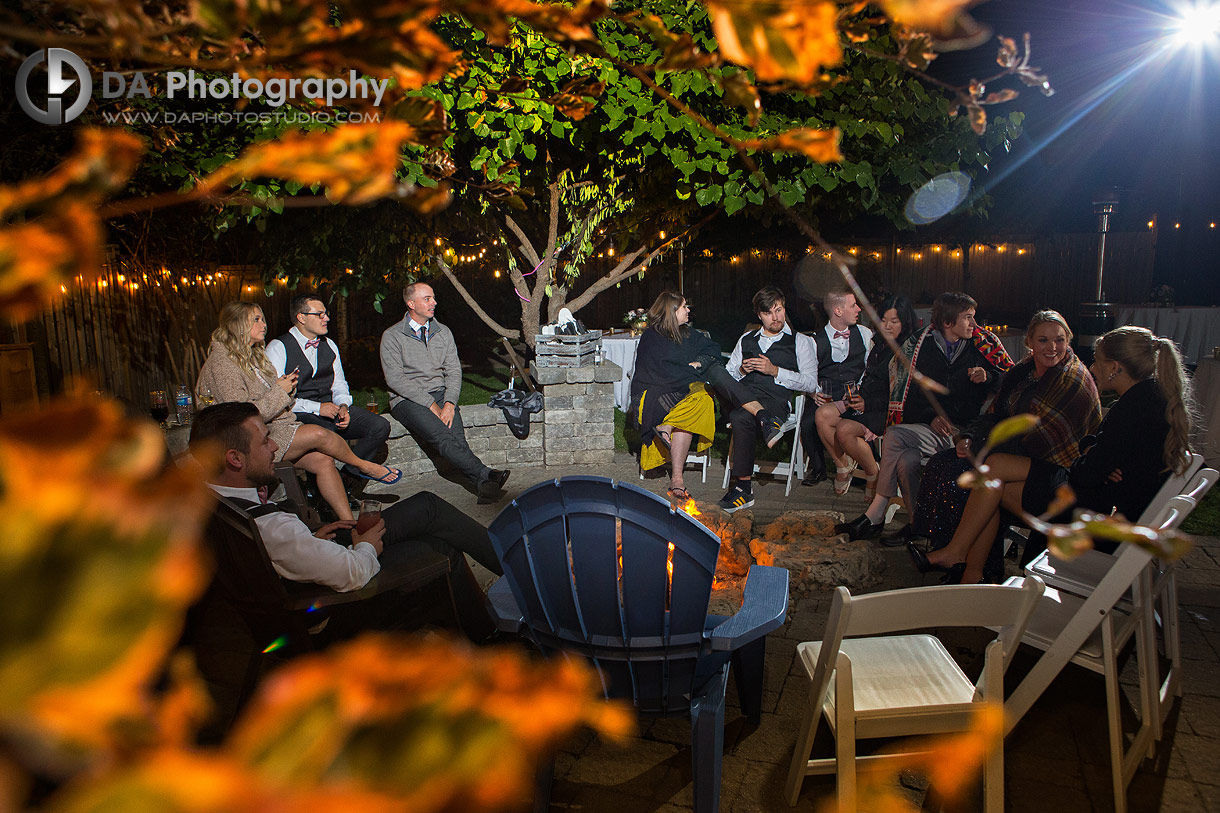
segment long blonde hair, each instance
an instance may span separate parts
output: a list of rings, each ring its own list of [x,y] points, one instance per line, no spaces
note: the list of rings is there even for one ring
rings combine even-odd
[[[1164,448],[1164,461],[1168,469],[1179,474],[1185,469],[1192,423],[1192,403],[1191,388],[1178,348],[1172,340],[1157,336],[1144,327],[1125,326],[1109,331],[1097,340],[1096,347],[1107,358],[1119,364],[1134,379],[1141,381],[1154,376],[1167,402],[1165,417],[1169,427]]]
[[[264,342],[251,343],[250,338],[255,312],[262,314],[261,307],[253,303],[236,301],[225,304],[219,315],[219,324],[210,337],[224,346],[230,358],[242,369],[251,373],[261,373],[268,383],[273,383],[277,376],[275,369],[265,355]]]

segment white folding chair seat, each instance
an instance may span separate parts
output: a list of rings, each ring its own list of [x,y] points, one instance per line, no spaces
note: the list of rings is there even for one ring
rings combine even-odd
[[[1141,761],[1152,754],[1161,721],[1161,704],[1158,694],[1155,633],[1151,607],[1152,555],[1135,545],[1122,546],[1092,591],[1083,597],[1049,587],[1040,599],[1022,641],[1046,652],[1009,698],[1007,705],[1009,731],[1067,663],[1075,663],[1103,675],[1105,679],[1113,793],[1117,813],[1126,811],[1126,789]],[[1118,657],[1126,644],[1134,638],[1139,668],[1139,727],[1127,747],[1121,723]],[[1176,496],[1163,507],[1161,521],[1153,526],[1165,530],[1176,529],[1197,504],[1191,496]],[[1010,578],[1006,584],[1016,586],[1026,579],[1039,579],[1037,575]],[[1172,667],[1168,682],[1179,682],[1180,669]]]
[[[944,586],[898,590],[852,597],[844,586],[837,589],[822,642],[800,643],[797,654],[810,680],[810,691],[786,783],[788,804],[796,804],[805,775],[835,773],[839,812],[856,810],[856,764],[891,761],[904,755],[891,753],[857,758],[856,740],[969,730],[982,703],[1003,704],[1003,675],[1042,590],[1041,582],[1032,577],[1018,589],[992,585]],[[971,681],[937,638],[928,634],[884,635],[898,631],[944,627],[985,627],[995,625],[1002,630],[986,647],[985,664],[978,681]],[[1003,742],[988,744],[984,772],[984,800],[987,811],[1003,810]],[[836,750],[833,758],[809,759],[818,724],[824,716],[836,739]],[[847,640],[845,636],[877,636]]]
[[[789,496],[794,480],[798,481],[805,476],[805,461],[800,436],[800,424],[803,413],[805,397],[803,393],[796,393],[795,404],[781,428],[781,436],[793,432],[792,450],[788,462],[756,461],[753,468],[753,475],[764,474],[786,478],[785,496]],[[730,480],[732,459],[732,436],[730,435],[728,453],[725,464],[725,472],[721,488],[727,488]]]

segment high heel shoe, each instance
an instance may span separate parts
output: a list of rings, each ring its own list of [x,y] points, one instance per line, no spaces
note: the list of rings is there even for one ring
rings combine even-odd
[[[941,585],[961,585],[966,566],[966,562],[958,562],[951,566],[940,580]]]
[[[938,572],[949,571],[950,568],[933,563],[929,560],[926,553],[912,542],[907,542],[906,547],[914,565],[921,574],[925,574],[931,572]]]

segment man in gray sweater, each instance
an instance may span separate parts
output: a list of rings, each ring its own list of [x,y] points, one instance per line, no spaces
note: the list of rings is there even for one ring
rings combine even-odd
[[[469,478],[477,491],[480,504],[491,502],[503,495],[503,486],[511,472],[489,468],[471,451],[465,437],[457,404],[462,384],[461,368],[453,336],[450,330],[433,318],[436,306],[433,288],[418,281],[407,286],[403,293],[407,311],[402,321],[387,329],[381,339],[380,354],[383,371],[391,397],[391,414],[408,429],[420,445],[432,448]]]

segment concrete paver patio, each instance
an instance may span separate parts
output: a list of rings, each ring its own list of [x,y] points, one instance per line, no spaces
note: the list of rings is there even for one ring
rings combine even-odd
[[[1220,538],[1201,537],[1179,567],[1183,660],[1183,696],[1174,706],[1153,759],[1143,762],[1127,793],[1132,811],[1220,811],[1220,623]],[[1103,677],[1069,664],[1005,742],[1005,798],[1008,811],[1113,810]],[[768,638],[762,723],[752,730],[738,710],[732,685],[726,722],[721,801],[722,811],[819,810],[834,802],[834,777],[807,777],[797,807],[789,808],[783,797],[784,782],[809,684],[794,658],[797,643],[821,638],[832,594],[828,591],[794,599],[785,625]],[[585,735],[567,744],[557,759],[552,796],[552,810],[667,813],[692,809],[688,720],[684,718],[645,722],[639,735],[623,748]],[[858,483],[845,497],[836,497],[827,481],[812,487],[796,487],[785,499],[782,482],[765,480],[755,486],[755,518],[765,522],[792,508],[834,510],[853,518],[865,505]],[[504,505],[477,506],[473,495],[460,486],[435,477],[370,489],[407,495],[422,488],[431,489],[486,524]],[[876,546],[885,566],[879,590],[918,586],[925,579],[913,569],[904,549]],[[561,468],[518,468],[509,481],[508,498],[542,479],[589,472],[586,466]],[[686,485],[698,501],[716,501],[724,468],[714,461],[705,484],[689,471]],[[620,452],[612,465],[598,467],[597,474],[640,484],[634,458]],[[1128,657],[1123,672],[1126,730],[1134,729],[1135,659]],[[1011,690],[1040,654],[1023,646],[1005,681]],[[968,636],[948,643],[966,663],[982,654],[980,644]],[[909,797],[918,804],[925,796],[920,777],[903,777]],[[667,479],[643,480],[648,489],[663,495]],[[828,748],[830,741],[824,730],[815,748]],[[893,525],[906,521],[900,512]]]

